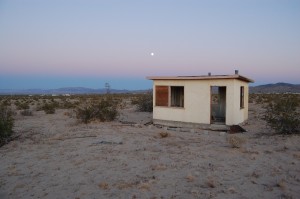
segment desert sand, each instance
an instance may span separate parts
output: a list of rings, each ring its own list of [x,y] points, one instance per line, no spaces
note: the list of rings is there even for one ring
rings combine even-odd
[[[77,121],[72,110],[62,109],[57,110],[55,114],[46,114],[42,111],[35,111],[32,116],[16,115],[14,131],[21,136],[0,148],[0,198],[29,198],[71,198],[75,199],[108,198],[300,198],[300,136],[286,136],[274,135],[261,119],[262,107],[254,103],[250,103],[249,114],[249,120],[242,125],[248,132],[231,135],[223,132],[198,129],[170,129],[145,124],[151,121],[152,113],[137,112],[132,104],[127,103],[117,120],[113,122],[93,122],[89,124],[82,124]],[[228,140],[232,136],[237,137],[241,148],[234,148]],[[165,138],[159,133],[167,133]]]

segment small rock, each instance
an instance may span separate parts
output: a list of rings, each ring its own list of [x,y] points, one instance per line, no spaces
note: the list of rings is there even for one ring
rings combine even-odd
[[[229,187],[228,190],[230,193],[236,193],[236,189],[233,187]]]

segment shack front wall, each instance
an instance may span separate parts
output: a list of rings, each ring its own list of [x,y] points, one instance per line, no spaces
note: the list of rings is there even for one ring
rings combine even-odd
[[[229,125],[236,124],[240,123],[246,119],[248,114],[249,113],[244,110],[248,110],[248,84],[242,81],[233,79],[222,79],[217,80],[154,80],[153,87],[153,104],[153,119],[161,120],[174,121],[193,123],[206,124],[210,124],[211,112],[211,86],[226,86],[226,124]],[[155,103],[156,96],[155,95],[155,86],[184,86],[184,108],[176,107],[172,107],[156,106]],[[240,86],[245,86],[245,104],[244,109],[240,109]]]

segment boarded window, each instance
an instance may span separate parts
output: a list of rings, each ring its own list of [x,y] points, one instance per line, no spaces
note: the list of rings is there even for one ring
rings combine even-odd
[[[168,95],[169,91],[168,92],[169,88],[168,86],[156,86],[155,89],[156,94],[155,92],[156,97],[155,104],[157,106],[168,106],[168,99],[169,93]]]
[[[184,107],[184,87],[182,86],[171,86],[171,106],[174,107]]]
[[[244,86],[241,86],[240,89],[240,108],[244,108]]]

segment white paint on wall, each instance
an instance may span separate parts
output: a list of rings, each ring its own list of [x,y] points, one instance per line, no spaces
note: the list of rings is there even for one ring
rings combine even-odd
[[[226,125],[231,125],[238,124],[244,121],[248,118],[248,83],[237,79],[217,79],[211,80],[154,80],[153,87],[153,119],[196,123],[203,124],[210,124],[211,120],[210,121],[211,114],[210,110],[211,106],[211,86],[226,86]],[[164,86],[184,86],[184,108],[155,106],[155,85]],[[240,109],[240,87],[244,85],[244,108]]]

